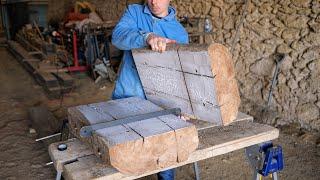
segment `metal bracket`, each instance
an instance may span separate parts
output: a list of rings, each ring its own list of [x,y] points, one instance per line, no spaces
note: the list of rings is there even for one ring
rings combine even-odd
[[[283,164],[283,159],[282,150],[281,146],[273,146],[272,142],[268,141],[263,143],[251,146],[246,148],[246,154],[249,161],[254,171],[254,180],[260,180],[262,176],[266,176],[271,175],[273,180],[278,180],[278,176],[277,172],[282,170],[284,165]]]
[[[80,130],[80,136],[83,137],[88,137],[92,135],[92,132],[97,130],[105,128],[119,125],[124,124],[140,121],[144,120],[161,116],[166,115],[173,114],[177,116],[180,116],[181,114],[181,109],[179,108],[172,108],[174,109],[170,109],[153,112],[148,113],[134,116],[129,117],[108,122],[100,123],[92,125],[87,126],[83,126]]]

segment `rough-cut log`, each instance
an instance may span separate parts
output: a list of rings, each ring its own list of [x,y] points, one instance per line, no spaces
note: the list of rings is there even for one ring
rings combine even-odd
[[[169,46],[166,52],[162,53],[155,52],[147,49],[139,49],[133,50],[133,56],[147,99],[161,107],[170,108],[180,107],[185,114],[194,118],[215,123],[217,125],[226,125],[231,123],[237,116],[240,99],[233,63],[227,48],[220,44],[212,44],[210,45],[179,45]]]
[[[87,138],[80,137],[79,132],[83,126],[106,122],[142,114],[163,110],[164,109],[154,104],[149,101],[138,98],[123,99],[74,107],[68,109],[68,116],[71,132],[77,137],[91,146],[96,155],[102,159],[106,163],[110,164],[121,172],[127,174],[140,174],[145,172],[167,167],[187,160],[189,156],[198,146],[198,136],[197,131],[194,125],[184,121],[173,115],[166,115],[144,120],[106,128],[95,131],[91,137]]]

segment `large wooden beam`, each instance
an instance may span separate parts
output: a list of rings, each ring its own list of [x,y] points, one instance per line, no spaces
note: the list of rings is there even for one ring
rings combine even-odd
[[[227,48],[220,44],[213,44],[209,45],[201,45],[169,46],[166,52],[162,53],[155,52],[147,49],[139,49],[133,50],[133,56],[147,99],[163,107],[169,108],[180,107],[185,114],[200,120],[212,122],[218,125],[226,125],[235,120],[240,102],[240,98],[237,85],[233,63]]]
[[[69,180],[92,179],[120,180],[118,179],[128,180],[135,179],[162,171],[168,169],[178,167],[187,164],[213,157],[257,144],[275,139],[279,136],[279,131],[275,128],[267,125],[255,123],[248,121],[233,122],[230,126],[205,128],[204,130],[199,130],[199,145],[197,150],[191,153],[187,161],[182,162],[173,166],[152,171],[146,171],[142,174],[135,176],[130,176],[122,173],[110,166],[102,163],[100,159],[93,155],[89,156],[80,155],[76,156],[75,155],[86,151],[83,147],[73,142],[78,142],[78,140],[71,140],[70,142],[66,142],[70,148],[64,152],[56,150],[56,147],[59,143],[52,144],[49,148],[51,158],[56,166],[56,169],[63,166],[63,170],[64,178]],[[75,161],[72,163],[67,163],[71,160]]]
[[[79,132],[81,127],[109,121],[116,121],[120,119],[142,114],[159,111],[164,109],[148,101],[138,98],[123,99],[74,107],[68,109],[68,117],[71,130],[74,135],[91,146],[95,154],[108,164],[110,164],[122,173],[129,174],[140,174],[146,171],[154,170],[167,167],[187,160],[190,153],[194,151],[198,145],[198,136],[197,131],[194,125],[184,121],[173,115],[166,115],[140,121],[105,128],[95,131],[91,137],[87,138],[80,137]]]

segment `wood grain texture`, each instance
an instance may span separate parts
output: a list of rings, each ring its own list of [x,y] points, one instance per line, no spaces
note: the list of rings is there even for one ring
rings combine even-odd
[[[162,107],[180,107],[185,115],[202,120],[211,122],[217,125],[229,125],[236,117],[240,103],[240,98],[232,60],[227,48],[220,44],[212,44],[210,45],[179,45],[169,46],[166,52],[162,53],[154,52],[145,48],[133,50],[133,55],[137,68],[147,99]]]
[[[72,133],[81,140],[86,143],[92,148],[94,153],[104,162],[111,165],[124,174],[140,174],[147,170],[154,170],[160,168],[164,168],[178,163],[187,160],[189,154],[197,148],[198,142],[197,130],[193,124],[184,121],[175,116],[168,116],[143,120],[101,129],[95,131],[91,137],[85,138],[80,137],[79,130],[84,126],[110,121],[115,121],[119,119],[157,111],[164,109],[148,101],[138,98],[127,98],[117,100],[80,106],[69,108],[69,121]],[[188,146],[188,150],[184,149]]]
[[[233,63],[231,55],[226,47],[220,44],[215,43],[209,46],[208,51],[212,61],[211,63],[212,71],[216,74],[215,79],[216,92],[219,104],[221,105],[221,113],[223,124],[230,124],[236,117],[240,103],[240,97],[237,82],[235,78],[235,72]]]

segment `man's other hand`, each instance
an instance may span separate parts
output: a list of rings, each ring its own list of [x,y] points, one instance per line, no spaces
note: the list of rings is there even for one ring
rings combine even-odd
[[[161,52],[161,53],[165,51],[166,49],[167,44],[170,43],[176,43],[176,41],[174,40],[169,39],[161,37],[152,33],[148,35],[147,40],[147,44],[150,45],[152,50],[154,51]]]

